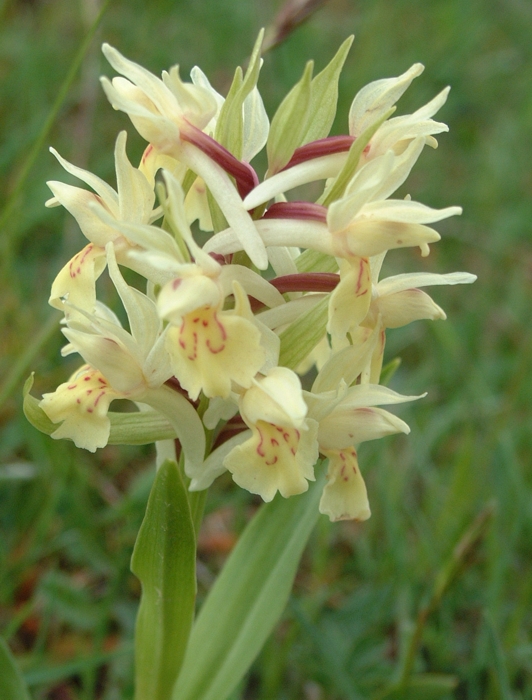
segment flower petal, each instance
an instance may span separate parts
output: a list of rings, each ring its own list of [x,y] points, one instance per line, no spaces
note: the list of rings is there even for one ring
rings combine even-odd
[[[191,482],[189,488],[190,491],[196,491],[203,490],[209,487],[215,479],[227,470],[224,461],[228,454],[237,446],[242,444],[248,440],[251,432],[246,430],[232,437],[208,455],[201,467],[193,470],[189,470],[188,474],[191,478]]]
[[[247,441],[233,449],[224,460],[225,467],[232,473],[234,481],[241,487],[259,495],[267,502],[272,500],[278,490],[284,498],[304,492],[308,489],[308,480],[314,480],[313,468],[318,456],[316,433],[317,424],[313,421],[309,422],[308,430],[301,432],[294,428],[281,427],[264,421],[259,421],[252,428],[252,435]]]
[[[50,148],[50,152],[54,155],[66,171],[75,177],[83,181],[96,192],[110,212],[116,215],[118,211],[118,195],[113,188],[100,178],[89,171],[85,170],[74,165],[59,155],[59,154],[54,148]]]
[[[365,484],[358,465],[357,454],[353,448],[336,451],[324,451],[325,456],[329,457],[329,465],[326,484],[320,501],[319,509],[321,513],[328,515],[332,522],[343,520],[352,520],[363,521],[368,519],[371,514]]]
[[[202,390],[207,397],[221,396],[225,398],[230,394],[232,380],[244,388],[250,386],[252,379],[265,362],[265,353],[260,344],[261,335],[259,330],[252,322],[231,312],[220,312],[208,307],[184,314],[180,328],[171,327],[167,336],[167,349],[170,355],[174,373],[194,401]]]
[[[304,423],[307,412],[307,407],[302,394],[301,382],[298,376],[291,370],[285,367],[275,367],[266,376],[254,381],[252,386],[243,396],[241,402],[241,413],[245,420],[252,424],[260,420],[280,426],[304,428]]]
[[[367,315],[371,301],[371,275],[369,261],[365,258],[360,257],[349,260],[348,264],[342,266],[340,282],[330,295],[329,303],[327,331],[332,335],[341,337],[361,323]]]
[[[68,382],[62,384],[52,393],[45,394],[39,405],[53,423],[62,423],[52,435],[54,439],[67,438],[73,440],[76,446],[93,452],[107,444],[110,431],[110,421],[107,415],[109,405],[114,398],[121,398],[120,394],[112,389],[101,373],[88,365],[84,365],[71,376]]]
[[[347,151],[316,158],[309,160],[277,173],[260,184],[249,193],[244,200],[244,205],[247,210],[251,210],[275,197],[296,187],[318,180],[336,177],[347,159]]]
[[[96,300],[96,294],[95,285],[97,280],[105,268],[106,262],[105,250],[90,243],[64,266],[53,282],[49,302],[50,306],[64,311],[67,318],[73,319],[79,316],[77,309],[82,309],[90,313],[94,311]],[[70,306],[66,308],[63,303],[63,299],[68,299]]]
[[[424,273],[406,273],[393,276],[384,279],[379,282],[376,287],[376,291],[380,297],[392,294],[409,289],[427,286],[466,284],[472,283],[477,279],[476,275],[464,272],[455,272],[446,274]]]
[[[428,255],[429,249],[428,244],[440,241],[440,235],[432,228],[419,224],[411,224],[394,221],[385,221],[374,219],[360,219],[351,224],[344,234],[338,234],[338,255],[342,250],[342,245],[347,247],[347,251],[353,255],[364,257],[370,257],[389,250],[398,248],[420,246],[423,256]],[[345,235],[345,242],[341,241]]]
[[[392,294],[388,294],[379,298],[377,303],[379,311],[382,317],[383,326],[387,328],[396,328],[401,327],[416,320],[427,319],[433,320],[442,319],[446,319],[446,315],[442,308],[437,305],[428,294],[418,289],[408,289],[403,291]]]
[[[57,181],[50,181],[46,183],[55,196],[56,200],[75,218],[83,234],[89,241],[102,248],[111,240],[116,239],[121,234],[113,226],[115,220],[114,213],[106,207],[101,199],[92,192]],[[102,225],[102,216],[106,216],[112,225],[106,223]],[[48,200],[47,205],[54,200]]]
[[[320,422],[318,437],[320,449],[343,449],[364,442],[401,432],[408,434],[411,430],[406,423],[394,415],[383,409],[366,407],[362,408],[344,409],[339,406]]]
[[[374,201],[367,204],[362,208],[361,215],[365,217],[374,217],[380,220],[395,221],[399,222],[423,224],[436,222],[454,215],[459,215],[463,212],[461,207],[453,206],[437,210],[429,207],[418,202],[407,200],[398,200],[388,199],[386,200]]]
[[[358,136],[369,126],[377,121],[392,107],[407,89],[415,77],[419,76],[424,71],[424,66],[417,62],[404,73],[396,78],[382,79],[372,82],[360,90],[355,97],[351,105],[349,115],[349,133],[353,136]]]

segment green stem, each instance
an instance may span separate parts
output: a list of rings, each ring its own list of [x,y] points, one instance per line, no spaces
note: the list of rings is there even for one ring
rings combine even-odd
[[[197,540],[201,526],[203,517],[205,504],[207,499],[208,489],[205,489],[201,491],[188,491],[189,505],[196,535],[196,540]]]

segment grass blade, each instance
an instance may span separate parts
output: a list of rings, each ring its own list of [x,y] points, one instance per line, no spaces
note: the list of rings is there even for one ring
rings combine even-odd
[[[6,700],[30,700],[26,686],[17,667],[14,659],[7,645],[4,640],[0,637],[0,697]]]

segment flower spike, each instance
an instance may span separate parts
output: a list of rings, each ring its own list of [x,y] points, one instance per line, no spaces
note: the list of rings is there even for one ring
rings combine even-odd
[[[301,79],[282,102],[270,124],[258,86],[263,34],[256,41],[246,71],[237,68],[228,95],[221,95],[197,66],[191,70],[191,82],[182,79],[177,65],[157,77],[105,43],[102,51],[119,76],[100,80],[112,107],[126,113],[147,144],[138,168],[126,156],[126,132],[120,132],[115,145],[116,188],[52,152],[66,171],[86,184],[89,190],[51,180],[49,206],[63,205],[75,218],[86,240],[84,246],[63,268],[53,282],[50,303],[64,312],[63,333],[68,340],[62,355],[79,354],[84,364],[53,392],[45,393],[38,408],[53,438],[67,438],[91,452],[107,444],[114,419],[108,408],[115,399],[126,399],[136,404],[135,426],[145,417],[145,434],[168,441],[158,449],[159,456],[180,449],[189,490],[204,490],[226,470],[237,484],[269,502],[279,493],[284,499],[307,491],[320,456],[326,461],[327,479],[318,509],[332,520],[367,520],[371,511],[363,474],[362,443],[411,430],[406,422],[387,408],[423,397],[400,394],[380,383],[388,331],[420,319],[445,320],[445,311],[426,293],[424,287],[469,284],[477,278],[469,273],[412,272],[380,278],[385,258],[399,248],[419,249],[424,259],[441,236],[432,226],[462,211],[457,205],[437,209],[393,194],[403,186],[425,146],[437,147],[436,136],[449,128],[433,118],[449,96],[448,87],[411,114],[395,114],[396,103],[424,69],[418,62],[396,77],[378,80],[359,90],[352,101],[343,135],[328,136],[335,114],[340,73],[352,40],[347,38],[326,68],[313,77],[313,62],[307,62]],[[126,326],[98,298],[98,281],[106,270],[128,322]],[[270,168],[263,177],[249,162],[265,148]],[[312,198],[286,199],[292,189],[312,183]],[[134,271],[141,282],[132,286],[124,268]]]

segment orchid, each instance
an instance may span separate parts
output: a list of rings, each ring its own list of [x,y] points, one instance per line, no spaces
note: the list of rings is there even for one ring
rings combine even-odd
[[[144,174],[130,164],[126,152],[127,132],[121,132],[116,140],[115,151],[115,160],[117,191],[95,175],[73,165],[64,159],[53,148],[52,151],[66,171],[82,180],[93,189],[95,193],[56,181],[51,181],[47,183],[55,196],[45,203],[50,207],[62,205],[76,218],[82,232],[90,242],[81,252],[77,254],[65,265],[53,283],[50,299],[51,305],[68,313],[77,313],[74,307],[92,312],[96,301],[95,283],[106,266],[105,246],[111,241],[121,262],[127,264],[128,254],[138,243],[127,236],[128,230],[119,225],[141,226],[150,224],[161,216],[160,209],[154,208],[155,194]],[[68,299],[71,306],[67,311],[63,305],[63,299]],[[165,235],[157,228],[153,227],[156,236]]]
[[[115,315],[101,303],[92,314],[77,308],[79,316],[67,318],[63,333],[70,342],[62,351],[63,355],[79,353],[87,364],[76,371],[69,381],[59,386],[54,393],[45,394],[40,406],[52,421],[61,424],[51,437],[72,439],[77,446],[93,451],[106,445],[109,436],[110,422],[107,413],[110,403],[115,399],[128,399],[150,405],[168,417],[181,437],[189,462],[203,461],[204,436],[200,421],[188,402],[163,385],[172,375],[169,358],[165,348],[167,329],[163,330],[154,302],[145,295],[125,283],[115,259],[113,245],[109,243],[106,249],[110,274],[128,316],[130,332],[123,329]]]
[[[392,200],[388,198],[405,180],[423,143],[422,139],[417,139],[398,157],[391,151],[367,163],[357,172],[347,186],[344,196],[326,208],[318,205],[288,203],[272,207],[272,213],[256,222],[256,228],[266,246],[292,245],[313,249],[336,257],[348,259],[374,256],[391,249],[404,247],[419,246],[425,257],[429,252],[429,244],[439,240],[439,234],[425,225],[461,213],[460,207],[450,207],[440,210],[435,210],[419,203],[408,200]],[[204,248],[208,251],[226,255],[241,249],[237,234],[230,228],[213,236]]]
[[[356,95],[352,103],[349,115],[349,137],[330,137],[308,144],[300,150],[282,170],[260,184],[245,198],[245,206],[253,208],[296,187],[318,180],[337,178],[346,164],[350,151],[358,140],[360,147],[356,167],[360,168],[367,162],[392,150],[399,156],[414,140],[437,148],[437,142],[433,135],[448,131],[447,125],[430,119],[444,105],[450,89],[445,87],[435,98],[412,114],[388,119],[395,108],[395,103],[411,84],[412,80],[424,71],[422,64],[415,64],[398,78],[379,80],[369,84]],[[420,156],[418,149],[415,159]]]
[[[112,82],[102,77],[102,85],[112,106],[127,113],[140,134],[161,153],[176,158],[201,177],[216,199],[229,223],[237,229],[246,251],[261,270],[267,266],[264,248],[252,224],[251,220],[227,174],[207,153],[214,142],[202,132],[216,114],[217,104],[212,92],[202,86],[182,82],[177,65],[163,74],[162,81],[140,66],[122,56],[116,49],[104,44],[103,48],[104,54],[115,70],[126,77],[114,78]]]
[[[362,443],[410,431],[406,422],[386,408],[424,397],[399,394],[381,383],[387,332],[419,319],[445,319],[445,311],[423,290],[426,286],[470,284],[476,277],[466,272],[439,274],[423,271],[380,278],[384,259],[398,249],[418,249],[424,259],[441,236],[432,225],[462,212],[458,205],[435,209],[409,197],[393,198],[423,152],[447,126],[432,119],[448,96],[448,88],[412,114],[392,117],[396,103],[424,68],[416,63],[399,77],[377,80],[359,91],[352,102],[345,135],[329,136],[336,109],[339,76],[353,38],[347,39],[327,66],[314,77],[311,61],[270,122],[258,88],[263,33],[259,35],[245,72],[238,68],[225,98],[196,66],[189,82],[182,80],[177,65],[158,78],[105,43],[102,51],[119,76],[101,82],[112,107],[126,113],[147,144],[138,169],[126,157],[126,132],[119,134],[115,148],[116,188],[55,154],[66,171],[84,182],[92,191],[51,180],[49,206],[63,205],[74,217],[88,243],[64,266],[52,285],[50,304],[63,312],[62,331],[68,342],[61,354],[79,354],[83,363],[67,381],[38,400],[25,396],[30,419],[55,439],[66,438],[90,452],[112,443],[156,443],[155,483],[131,564],[144,589],[137,627],[137,682],[139,699],[228,697],[238,680],[206,665],[224,657],[226,640],[210,643],[214,621],[203,634],[201,613],[193,628],[195,585],[195,546],[207,488],[227,471],[235,484],[267,502],[260,512],[282,514],[281,524],[251,524],[240,564],[251,569],[245,581],[257,592],[257,620],[269,617],[268,604],[285,589],[275,578],[285,551],[284,539],[297,542],[301,552],[319,511],[332,521],[368,519],[372,508],[359,462]],[[238,617],[234,625],[242,647],[258,651],[268,629]],[[128,320],[125,328],[111,308],[98,299],[97,280],[106,273]],[[324,181],[313,201],[289,201],[285,195],[298,185]],[[238,571],[232,571],[213,616],[220,615],[230,594],[242,598]],[[262,590],[263,561],[252,563],[257,552],[270,552],[274,583]],[[268,164],[262,183],[250,161],[265,148]],[[116,399],[129,400],[135,412],[115,415],[110,406]],[[159,585],[170,552],[174,577]],[[124,268],[137,273],[134,286],[125,281]],[[165,616],[167,605],[174,610],[175,618]]]
[[[237,69],[229,95],[224,99],[197,66],[191,72],[192,83],[183,81],[176,66],[158,78],[105,44],[102,51],[120,76],[101,83],[113,107],[125,112],[148,144],[138,169],[127,160],[125,131],[120,134],[115,147],[117,189],[56,155],[65,169],[89,185],[96,194],[57,182],[48,183],[55,196],[47,205],[63,204],[75,217],[90,243],[67,264],[54,283],[50,303],[65,312],[66,354],[77,351],[86,363],[72,380],[44,398],[41,405],[53,421],[62,422],[54,436],[67,436],[91,450],[103,445],[109,432],[107,409],[113,398],[127,398],[168,414],[168,406],[156,397],[174,386],[182,410],[196,414],[198,401],[208,434],[226,436],[206,455],[203,435],[192,459],[185,453],[185,471],[193,489],[205,488],[224,470],[230,470],[236,483],[270,501],[278,490],[285,497],[307,490],[319,452],[329,459],[329,482],[321,508],[333,519],[369,515],[356,455],[359,443],[395,432],[407,432],[406,424],[375,405],[405,400],[378,385],[387,331],[417,319],[444,319],[444,311],[419,287],[473,282],[474,275],[415,273],[378,280],[384,256],[396,248],[419,247],[424,257],[441,236],[429,225],[462,212],[456,205],[436,210],[413,200],[390,198],[405,181],[426,144],[435,146],[434,135],[448,129],[431,118],[447,99],[447,89],[411,115],[389,118],[398,100],[424,68],[418,63],[398,77],[375,81],[358,92],[350,106],[348,135],[328,137],[334,113],[321,114],[317,99],[337,79],[351,41],[346,41],[327,68],[313,80],[311,64],[279,109],[270,128],[258,87],[262,35],[258,36],[246,74]],[[129,317],[130,331],[123,329],[114,315],[96,299],[96,281],[106,267]],[[285,190],[315,179],[328,180],[317,202],[282,201]],[[271,174],[261,185],[249,162],[266,144]],[[118,266],[131,268],[148,279],[148,295],[125,284]],[[310,392],[303,389],[299,378],[317,361],[320,370]],[[97,411],[81,387],[102,385]],[[200,246],[191,225],[195,220],[212,235]],[[299,114],[303,120],[293,132],[283,122]],[[256,267],[235,261],[245,253]],[[259,274],[270,263],[274,278]],[[320,112],[323,124],[312,125]],[[154,224],[163,216],[163,227]]]
[[[271,501],[278,490],[285,498],[308,490],[308,480],[314,480],[314,465],[318,456],[318,447],[316,438],[317,424],[307,417],[307,407],[303,398],[301,385],[297,375],[286,368],[278,367],[273,369],[265,376],[255,380],[250,388],[242,394],[239,403],[240,414],[252,432],[251,437],[241,445],[236,446],[225,458],[224,465],[232,474],[235,482],[253,493],[260,494],[265,501]]]
[[[411,431],[406,423],[388,411],[375,407],[383,405],[396,404],[423,398],[419,396],[403,396],[383,386],[364,382],[353,385],[354,378],[362,378],[370,365],[378,336],[375,331],[366,331],[362,336],[360,345],[350,345],[327,361],[316,377],[311,392],[304,392],[310,415],[318,424],[317,438],[320,451],[329,461],[328,478],[320,503],[320,512],[327,514],[331,520],[351,519],[364,520],[371,516],[365,485],[358,465],[357,450],[361,443],[401,432],[407,434]]]

